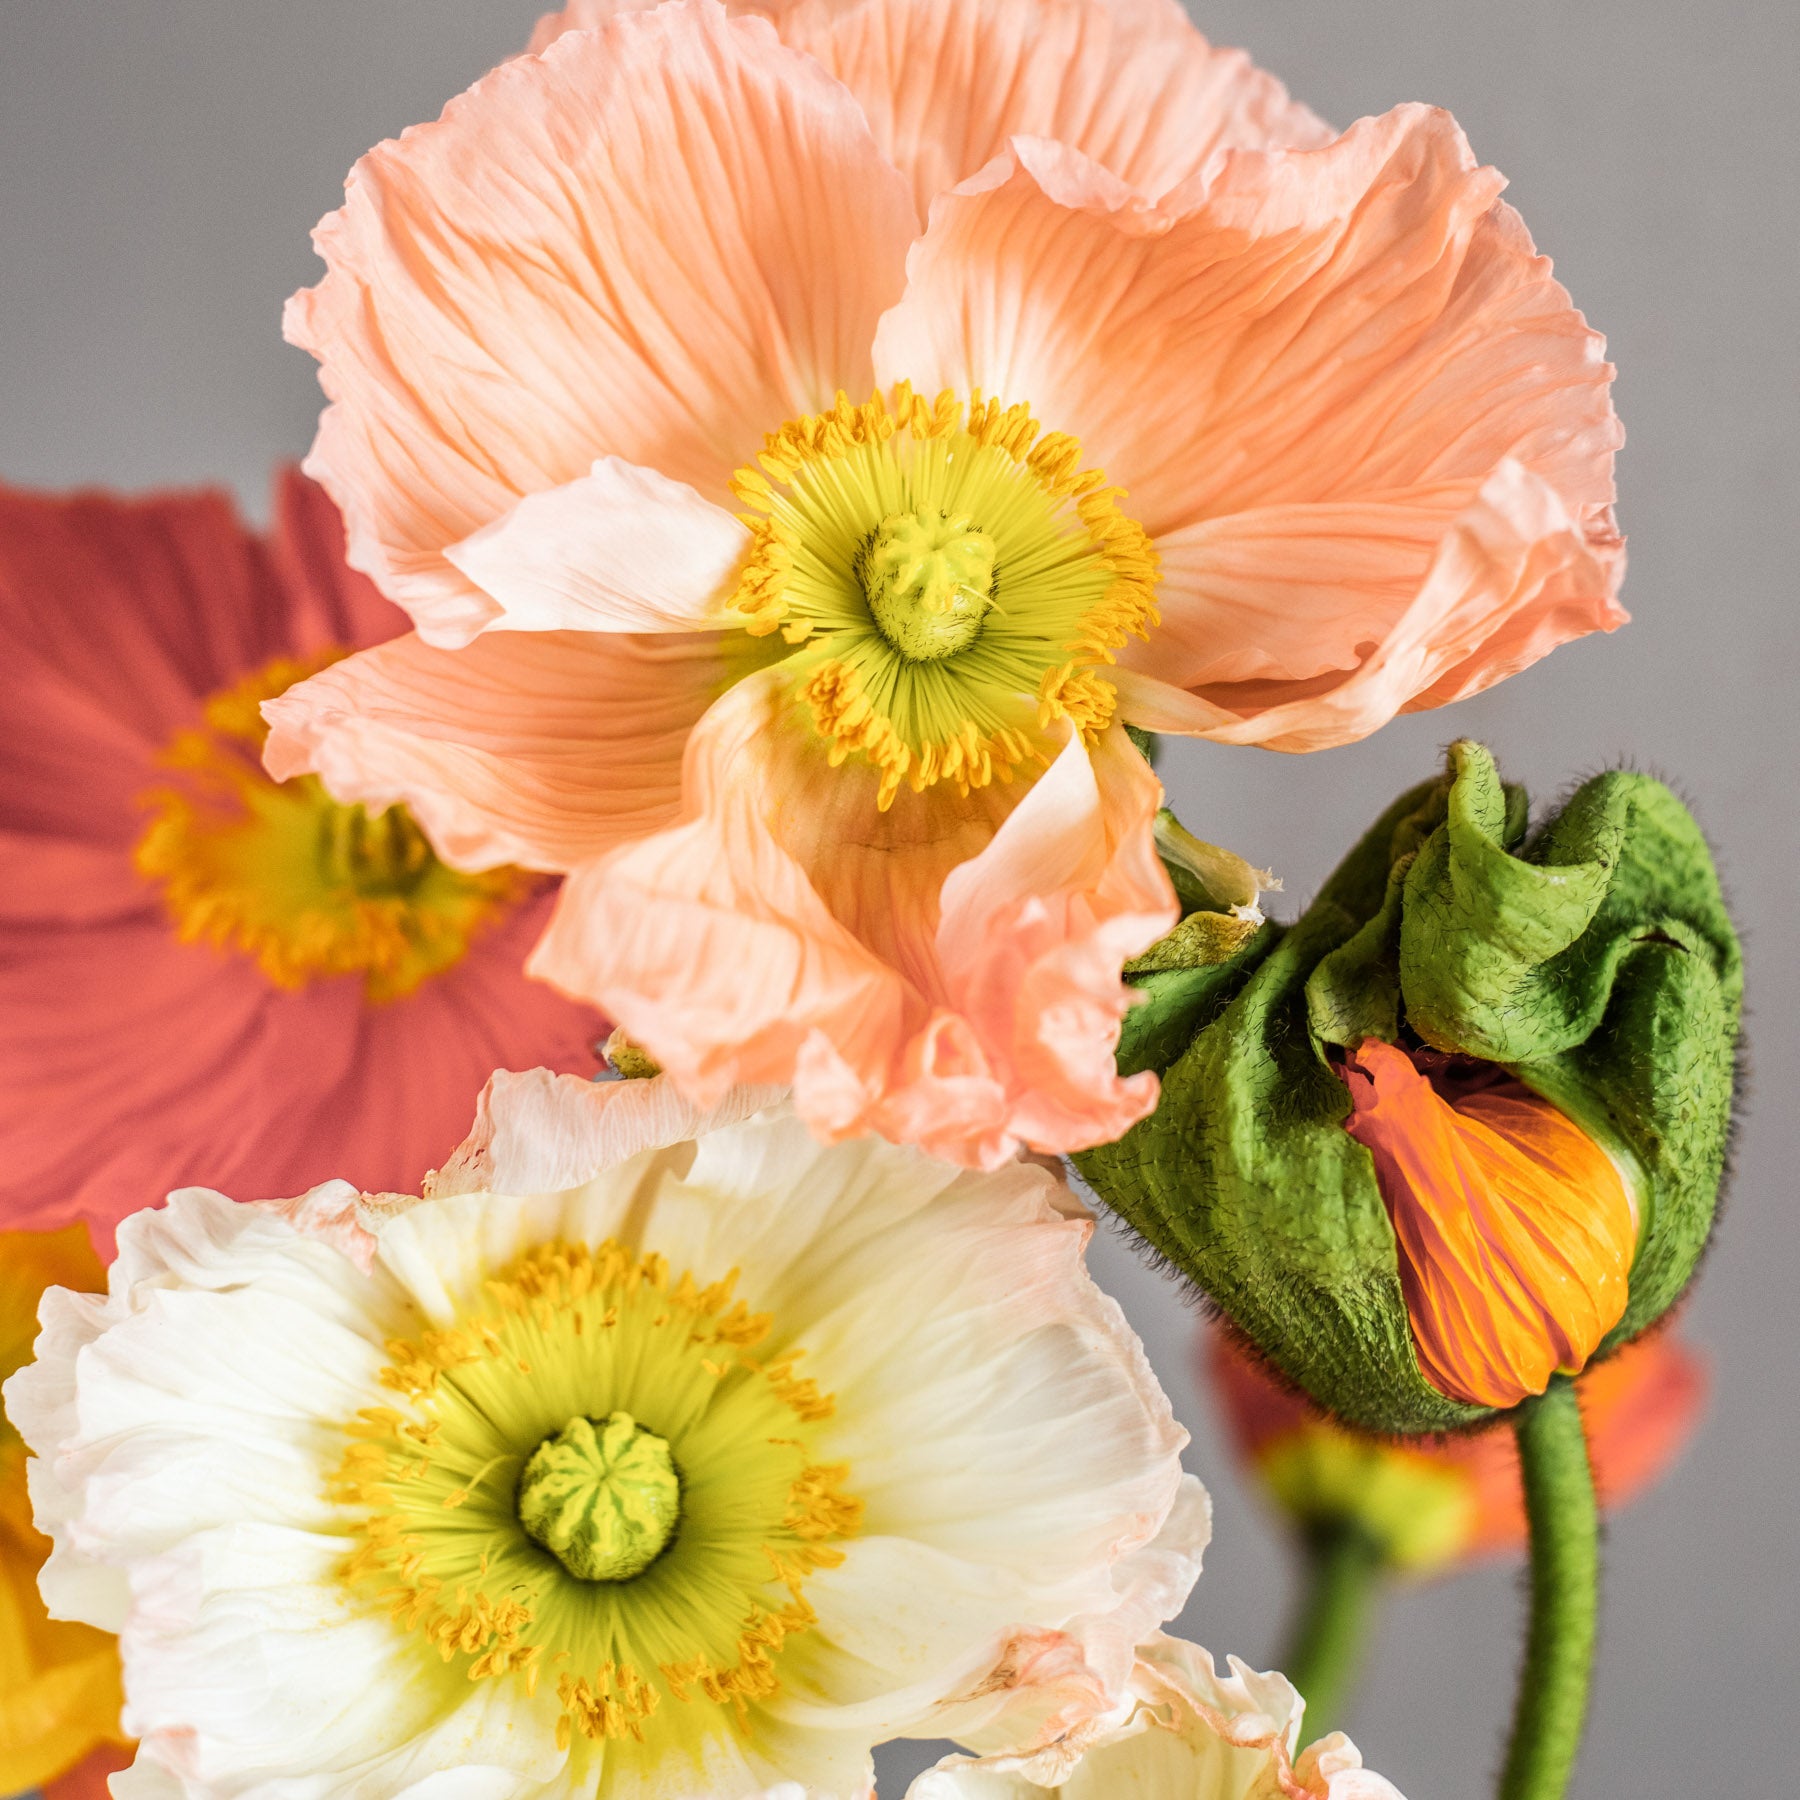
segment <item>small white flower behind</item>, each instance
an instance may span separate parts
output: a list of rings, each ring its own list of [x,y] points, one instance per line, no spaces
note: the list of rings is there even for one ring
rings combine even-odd
[[[1255,1673],[1233,1657],[1227,1675],[1219,1676],[1207,1651],[1160,1634],[1143,1645],[1126,1697],[1111,1712],[1085,1721],[1056,1744],[1031,1753],[948,1758],[913,1782],[907,1800],[1402,1800],[1390,1782],[1363,1767],[1356,1746],[1338,1732],[1297,1753],[1304,1702],[1283,1675]]]
[[[42,1580],[51,1611],[121,1632],[129,1727],[143,1742],[120,1796],[503,1800],[535,1795],[865,1800],[873,1744],[894,1736],[951,1737],[982,1753],[1033,1754],[1123,1703],[1137,1642],[1182,1606],[1209,1529],[1204,1496],[1177,1462],[1185,1438],[1121,1314],[1085,1274],[1086,1223],[1043,1168],[964,1172],[876,1140],[824,1147],[767,1095],[740,1096],[700,1118],[658,1080],[600,1085],[540,1073],[494,1078],[475,1132],[424,1200],[327,1185],[296,1201],[244,1205],[195,1189],[125,1222],[107,1295],[48,1294],[36,1361],[6,1385],[6,1408],[30,1446],[36,1518],[56,1544]]]

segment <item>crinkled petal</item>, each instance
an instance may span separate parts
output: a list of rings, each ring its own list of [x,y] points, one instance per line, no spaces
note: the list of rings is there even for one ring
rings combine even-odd
[[[276,990],[247,959],[178,941],[148,895],[143,917],[118,927],[36,933],[17,956],[0,959],[0,1075],[14,1104],[0,1112],[0,1146],[9,1168],[8,1222],[20,1226],[52,1226],[83,1217],[104,1244],[117,1220],[186,1183],[201,1182],[249,1194],[296,1193],[319,1172],[322,1144],[332,1166],[367,1189],[410,1188],[447,1156],[468,1128],[474,1096],[496,1065],[591,1073],[604,1021],[586,1006],[522,977],[522,964],[549,917],[553,897],[546,884],[478,934],[461,960],[399,1002],[372,1008],[357,976],[314,982],[298,993]]]
[[[1117,1078],[1112,1053],[1126,999],[1118,968],[1174,923],[1174,901],[1149,837],[1160,788],[1119,731],[1091,755],[1076,738],[1026,791],[986,789],[966,802],[933,789],[879,814],[863,767],[832,769],[795,720],[781,670],[740,683],[696,730],[686,771],[685,823],[574,873],[531,968],[569,993],[592,996],[703,1104],[735,1084],[794,1084],[797,1110],[828,1139],[875,1131],[958,1162],[994,1168],[1024,1144],[1054,1152],[1114,1138],[1154,1105],[1153,1081]]]
[[[1064,1800],[1113,1800],[1126,1793],[1147,1800],[1389,1800],[1401,1800],[1393,1786],[1364,1767],[1350,1740],[1335,1732],[1295,1758],[1304,1702],[1280,1674],[1259,1674],[1234,1657],[1222,1676],[1207,1651],[1159,1634],[1142,1645],[1126,1704],[1078,1726],[1059,1744],[1031,1752],[949,1757],[911,1786],[907,1800],[1033,1800],[1050,1792]]]
[[[447,862],[470,869],[507,863],[562,870],[665,825],[676,815],[686,737],[725,679],[726,660],[717,635],[648,636],[587,632],[508,632],[487,635],[460,652],[440,651],[413,635],[334,665],[264,705],[271,729],[264,760],[278,780],[310,770],[341,800],[381,807],[404,801]]]
[[[596,1081],[539,1068],[520,1072],[495,1071],[482,1091],[470,1135],[433,1178],[429,1189],[434,1196],[481,1191],[532,1193],[575,1187],[645,1151],[687,1140],[750,1116],[783,1097],[779,1088],[732,1089],[716,1107],[702,1110],[684,1099],[666,1075],[627,1081]]]
[[[796,1052],[813,1031],[876,1058],[898,1034],[907,1003],[905,983],[832,916],[799,863],[777,841],[764,814],[774,797],[763,791],[767,741],[789,701],[779,670],[740,682],[715,706],[692,736],[680,824],[571,874],[531,971],[574,995],[607,995],[607,1012],[701,1104],[709,1104],[734,1085],[776,1085],[791,1080]]]
[[[1157,1087],[1142,1075],[1121,1080],[1113,1055],[1127,998],[1117,974],[1122,964],[1172,928],[1179,913],[1150,832],[1163,792],[1148,764],[1115,724],[1089,753],[1073,740],[1004,822],[989,846],[945,881],[937,942],[949,997],[973,1022],[990,1055],[1008,1065],[1015,1097],[1009,1127],[1037,1150],[1064,1150],[1114,1140],[1154,1106]]]
[[[1171,704],[1163,727],[1298,750],[1360,737],[1400,709],[1438,705],[1501,679],[1570,637],[1620,624],[1621,545],[1612,517],[1612,460],[1620,437],[1599,337],[1589,330],[1447,114],[1406,106],[1315,151],[1228,151],[1210,174],[1155,205],[1067,146],[1025,140],[941,202],[910,261],[907,297],[883,319],[875,357],[882,378],[982,389],[1029,403],[1048,427],[1077,435],[1086,461],[1103,466],[1163,552],[1162,629],[1122,658],[1143,675],[1194,694],[1185,723]]]
[[[1367,1038],[1343,1067],[1354,1108],[1345,1127],[1369,1152],[1398,1243],[1400,1274],[1420,1368],[1439,1390],[1477,1405],[1507,1407],[1544,1390],[1554,1372],[1578,1372],[1624,1311],[1637,1239],[1636,1207],[1608,1153],[1557,1108],[1513,1081],[1451,1102],[1440,1095],[1403,1049]]]
[[[868,1746],[898,1731],[926,1736],[973,1712],[1005,1743],[1034,1743],[1121,1699],[1129,1667],[1112,1650],[1181,1606],[1196,1570],[1205,1512],[1178,1468],[1184,1437],[1119,1309],[1094,1288],[1081,1259],[1090,1224],[1065,1216],[1055,1177],[1030,1164],[980,1176],[871,1139],[825,1147],[779,1107],[674,1142],[667,1086],[620,1087],[603,1166],[579,1186],[522,1196],[480,1191],[355,1205],[342,1183],[261,1207],[194,1190],[126,1223],[106,1296],[51,1295],[39,1363],[9,1384],[5,1399],[36,1453],[38,1515],[57,1540],[51,1595],[121,1628],[130,1728],[145,1744],[121,1792],[202,1800],[264,1786],[303,1799],[420,1796],[641,1791],[635,1773],[585,1781],[556,1744],[560,1698],[514,1672],[474,1681],[343,1583],[357,1522],[324,1482],[361,1407],[395,1403],[380,1374],[394,1338],[492,1304],[491,1277],[531,1245],[616,1239],[708,1282],[733,1269],[747,1306],[767,1309],[769,1367],[804,1356],[834,1403],[809,1421],[820,1457],[849,1461],[865,1520],[805,1583],[812,1624],[780,1644],[780,1678],[704,1758],[707,1793],[866,1796]],[[536,1133],[563,1147],[592,1132],[595,1103],[570,1083],[516,1081],[492,1089],[484,1145]]]
[[[623,457],[722,501],[728,476],[780,422],[830,404],[838,388],[866,389],[874,321],[898,293],[914,216],[903,182],[877,149],[854,99],[811,60],[783,47],[763,21],[729,20],[714,0],[679,0],[566,38],[541,57],[515,57],[450,105],[441,119],[376,148],[353,171],[344,205],[315,234],[329,274],[289,304],[288,336],[319,357],[330,405],[308,465],[345,508],[352,564],[369,572],[436,643],[462,643],[499,609],[444,553],[532,495],[586,478],[599,456]]]
[[[1115,677],[1122,716],[1141,727],[1293,752],[1333,747],[1365,737],[1400,712],[1424,711],[1483,690],[1532,664],[1561,644],[1594,630],[1615,630],[1628,616],[1612,597],[1623,562],[1616,543],[1593,541],[1548,482],[1507,458],[1445,529],[1415,590],[1380,637],[1361,637],[1338,672],[1322,671],[1304,679],[1208,680],[1188,690],[1165,676],[1154,657],[1135,652]],[[1381,550],[1367,539],[1340,543],[1346,570]],[[1274,554],[1284,563],[1307,552],[1297,541]],[[1352,607],[1345,611],[1342,642],[1359,630]],[[1276,638],[1293,639],[1291,623]]]
[[[907,177],[922,221],[936,195],[979,170],[1018,133],[1056,139],[1077,147],[1147,194],[1157,196],[1197,173],[1224,146],[1323,143],[1333,134],[1242,52],[1211,47],[1176,6],[1107,4],[1100,0],[990,0],[976,7],[959,0],[779,0],[741,9],[770,16],[785,42],[812,55],[857,97],[883,150]],[[540,23],[531,47],[541,50],[566,30],[593,29],[622,10],[615,0],[578,0]]]

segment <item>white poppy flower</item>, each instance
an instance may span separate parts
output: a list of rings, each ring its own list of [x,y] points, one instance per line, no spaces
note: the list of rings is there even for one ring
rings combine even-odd
[[[1389,1781],[1362,1767],[1360,1753],[1345,1735],[1334,1732],[1296,1755],[1304,1701],[1280,1673],[1258,1673],[1231,1657],[1227,1676],[1218,1675],[1209,1652],[1160,1634],[1143,1645],[1125,1697],[1111,1712],[1089,1717],[1056,1742],[1027,1753],[949,1758],[914,1781],[907,1800],[1142,1800],[1402,1800]]]
[[[32,1449],[36,1517],[55,1545],[42,1582],[52,1610],[121,1633],[129,1726],[143,1745],[120,1795],[348,1800],[509,1800],[513,1796],[867,1797],[872,1744],[906,1734],[1023,1751],[1059,1738],[1124,1695],[1135,1644],[1186,1599],[1207,1533],[1205,1497],[1177,1463],[1185,1438],[1121,1314],[1084,1272],[1087,1225],[1041,1167],[969,1173],[875,1140],[824,1148],[766,1095],[740,1095],[701,1117],[656,1080],[602,1086],[540,1072],[491,1082],[475,1133],[422,1201],[325,1185],[298,1201],[243,1205],[194,1189],[125,1222],[107,1295],[49,1294],[36,1362],[6,1385],[6,1407]]]

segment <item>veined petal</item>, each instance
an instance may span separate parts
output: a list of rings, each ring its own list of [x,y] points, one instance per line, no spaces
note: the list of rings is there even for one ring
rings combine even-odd
[[[583,479],[603,455],[649,466],[715,500],[774,423],[869,385],[868,347],[877,315],[898,294],[913,210],[900,178],[879,152],[851,95],[757,20],[730,20],[713,0],[678,0],[508,62],[447,108],[441,120],[376,148],[353,172],[344,208],[321,224],[315,240],[330,269],[323,282],[290,302],[288,335],[320,358],[330,406],[308,465],[345,508],[353,564],[368,571],[435,642],[463,643],[499,609],[444,553],[534,494]]]
[[[1292,539],[1261,538],[1269,515],[1251,515],[1247,537],[1228,519],[1218,537],[1203,525],[1174,550],[1177,567],[1207,564],[1206,583],[1239,581],[1238,590],[1195,611],[1170,610],[1171,660],[1130,647],[1116,678],[1122,716],[1141,727],[1301,753],[1359,740],[1400,712],[1427,710],[1483,690],[1531,665],[1559,645],[1594,630],[1613,631],[1629,617],[1613,596],[1623,567],[1622,547],[1585,531],[1550,484],[1509,457],[1453,517],[1415,506],[1362,508],[1358,523],[1335,537],[1343,508],[1291,509]],[[1275,675],[1277,657],[1303,669],[1306,639],[1293,611],[1311,600],[1325,616],[1312,648],[1313,672]],[[1310,585],[1329,564],[1346,577],[1334,594]],[[1228,547],[1224,568],[1208,557],[1222,542]],[[1265,672],[1244,677],[1220,668],[1246,669],[1262,663]],[[1229,650],[1235,629],[1249,641],[1240,653]],[[1222,629],[1209,641],[1200,628],[1209,621]],[[1418,569],[1413,556],[1423,547],[1430,559]]]
[[[907,1000],[904,981],[833,918],[802,868],[774,836],[764,815],[775,798],[763,790],[768,738],[792,702],[773,671],[742,681],[715,706],[692,736],[681,823],[575,871],[565,883],[551,925],[532,960],[532,972],[573,995],[606,993],[611,1015],[703,1106],[736,1084],[769,1085],[786,1081],[799,1046],[815,1031],[873,1058],[898,1034]]]
[[[781,1089],[733,1089],[716,1108],[702,1111],[684,1099],[666,1077],[621,1081],[596,1081],[539,1068],[519,1072],[495,1071],[482,1091],[470,1135],[429,1182],[432,1196],[478,1191],[537,1192],[574,1187],[644,1152],[689,1139],[750,1116],[782,1098]]]
[[[874,806],[875,770],[849,765],[833,769],[798,721],[779,670],[734,688],[694,734],[682,824],[573,874],[532,969],[570,994],[592,996],[704,1105],[735,1083],[794,1083],[798,1111],[829,1140],[875,1131],[957,1161],[993,1168],[1024,1143],[1054,1151],[1115,1136],[1154,1104],[1154,1083],[1115,1074],[1112,1050],[1125,1003],[1119,966],[1173,923],[1175,905],[1149,836],[1160,788],[1121,732],[1103,738],[1093,757],[1073,733],[1051,767],[1028,786],[995,784],[967,795],[905,793],[886,813]]]
[[[1055,139],[1077,147],[1147,194],[1159,195],[1201,170],[1225,146],[1324,143],[1333,133],[1242,52],[1211,47],[1177,6],[1082,0],[997,0],[975,7],[953,0],[777,0],[733,8],[769,17],[785,42],[812,55],[858,98],[881,147],[908,179],[922,221],[934,197],[977,171],[1019,133]],[[593,29],[623,9],[616,0],[577,0],[539,23],[531,48],[541,51],[565,31]]]
[[[439,853],[456,866],[476,868],[508,863],[559,870],[664,824],[676,814],[686,736],[726,678],[717,636],[510,631],[486,635],[460,652],[443,651],[412,635],[335,664],[265,705],[271,729],[265,759],[276,778],[315,772],[338,799],[378,808],[403,800],[417,816]]]
[[[907,297],[883,319],[875,356],[880,375],[1030,397],[1117,484],[1163,554],[1162,631],[1122,654],[1141,673],[1195,695],[1185,727],[1171,702],[1165,727],[1298,750],[1351,740],[1403,709],[1439,705],[1504,677],[1570,637],[1620,624],[1621,545],[1611,513],[1613,454],[1620,440],[1599,338],[1587,328],[1448,115],[1413,106],[1363,123],[1316,151],[1228,151],[1207,176],[1155,205],[1067,146],[1026,140],[943,200],[910,260]]]
[[[1354,1108],[1345,1128],[1370,1151],[1400,1249],[1401,1277],[1422,1371],[1446,1394],[1473,1403],[1505,1408],[1544,1390],[1554,1372],[1578,1372],[1625,1308],[1637,1230],[1634,1204],[1616,1166],[1597,1144],[1551,1104],[1508,1080],[1446,1101],[1402,1049],[1367,1038],[1344,1069]]]
[[[604,457],[581,479],[526,497],[500,518],[445,551],[446,558],[501,608],[488,630],[682,631],[718,628],[726,622],[736,573],[751,540],[745,527],[726,510],[702,499],[692,488],[615,457]]]
[[[1129,1002],[1117,975],[1122,964],[1172,928],[1179,912],[1152,840],[1151,827],[1163,792],[1148,764],[1115,724],[1089,753],[1075,736],[1007,818],[986,850],[954,870],[945,883],[937,940],[947,991],[1022,1084],[1010,1125],[1034,1148],[1062,1150],[1118,1137],[1156,1104],[1155,1079],[1118,1077],[1113,1059],[1120,1021]]]

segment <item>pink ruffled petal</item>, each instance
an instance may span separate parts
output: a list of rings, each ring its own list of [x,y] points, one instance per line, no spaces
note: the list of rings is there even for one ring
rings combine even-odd
[[[0,488],[0,662],[6,669],[7,731],[0,743],[0,920],[92,924],[152,916],[154,898],[131,867],[130,852],[145,826],[140,796],[159,779],[158,759],[179,732],[198,723],[204,699],[272,659],[376,640],[404,626],[405,618],[335,560],[342,537],[335,510],[321,491],[293,470],[278,481],[278,526],[267,544],[243,524],[228,496],[206,490],[129,499],[103,493],[37,494]]]
[[[1176,6],[1156,3],[1106,4],[1096,0],[863,0],[791,0],[733,9],[768,15],[786,42],[815,56],[860,101],[880,146],[907,177],[922,221],[936,195],[976,172],[1019,133],[1061,140],[1081,150],[1148,195],[1160,195],[1202,170],[1220,148],[1237,145],[1314,145],[1334,134],[1241,51],[1214,49]],[[592,29],[624,10],[613,0],[581,0],[540,22],[531,48],[543,49],[566,30]]]
[[[1297,753],[1331,747],[1363,738],[1399,712],[1426,710],[1480,691],[1533,664],[1560,644],[1595,630],[1612,631],[1628,619],[1613,597],[1624,560],[1617,540],[1593,540],[1546,482],[1507,459],[1450,525],[1406,611],[1375,642],[1364,642],[1353,666],[1340,675],[1289,682],[1274,680],[1213,683],[1190,692],[1135,668],[1115,671],[1121,716],[1148,730],[1176,732]]]
[[[776,1085],[788,1081],[799,1046],[817,1029],[859,1064],[881,1059],[901,1032],[907,1001],[904,983],[831,915],[804,871],[772,835],[763,812],[779,800],[764,789],[765,743],[790,700],[777,670],[742,681],[713,708],[691,738],[681,823],[575,871],[565,884],[549,929],[531,960],[530,972],[572,994],[593,998],[702,1105],[714,1104],[733,1085]]]
[[[128,842],[141,826],[135,797],[150,776],[153,760],[177,730],[196,722],[201,697],[291,647],[284,629],[284,596],[259,542],[244,528],[229,497],[215,490],[129,500],[98,492],[62,496],[0,488],[0,663],[6,668],[7,730],[0,744],[0,819],[13,828],[85,842]]]
[[[304,771],[318,773],[337,798],[378,807],[404,801],[447,862],[470,869],[512,863],[537,869],[562,870],[672,822],[679,804],[681,760],[688,733],[726,678],[726,657],[715,635],[641,636],[617,633],[534,632],[485,635],[462,651],[440,650],[411,635],[334,665],[264,705],[271,728],[264,761],[279,780]]]
[[[1068,147],[1025,141],[941,203],[910,262],[908,297],[883,320],[875,356],[881,378],[983,389],[1030,403],[1047,427],[1077,434],[1086,460],[1104,467],[1164,553],[1163,631],[1124,657],[1149,677],[1192,692],[1194,729],[1291,705],[1279,729],[1233,741],[1340,743],[1405,708],[1475,691],[1574,635],[1619,624],[1620,543],[1611,513],[1613,456],[1620,439],[1600,339],[1585,325],[1448,115],[1412,106],[1360,124],[1320,151],[1230,151],[1206,178],[1157,207]],[[1468,603],[1487,624],[1419,609],[1460,591],[1443,571],[1472,530],[1496,564]],[[1548,534],[1495,560],[1491,513],[1510,518],[1509,535]],[[1555,502],[1522,501],[1513,467]],[[1356,695],[1330,702],[1337,685],[1356,679]],[[1421,686],[1408,690],[1399,674],[1410,662]]]
[[[726,623],[738,568],[750,541],[748,531],[734,515],[654,471],[606,456],[583,478],[520,500],[509,512],[445,552],[448,561],[477,584],[501,610],[486,629],[662,632],[715,629]]]
[[[534,494],[585,478],[601,455],[647,465],[722,501],[728,476],[782,420],[828,405],[839,387],[866,390],[874,321],[898,294],[914,215],[903,182],[877,149],[854,99],[811,60],[783,47],[764,21],[729,19],[715,0],[674,0],[508,62],[447,108],[441,120],[376,148],[353,171],[344,205],[315,234],[329,274],[289,304],[288,336],[319,357],[330,405],[308,464],[345,507],[352,562],[372,575],[436,643],[462,643],[498,609],[443,553]]]
[[[1154,1105],[1154,1080],[1118,1081],[1111,1056],[1126,998],[1119,965],[1174,923],[1174,902],[1149,837],[1160,788],[1121,732],[1109,735],[1092,757],[1075,741],[1035,783],[962,797],[936,789],[901,796],[887,815],[873,806],[875,775],[854,762],[832,770],[797,718],[781,670],[746,680],[713,709],[691,740],[682,824],[577,871],[568,882],[532,972],[603,1006],[701,1104],[737,1083],[794,1083],[796,1111],[827,1140],[874,1132],[960,1163],[994,1167],[1026,1145],[1053,1152],[1109,1140]]]
[[[1128,996],[1119,979],[1120,966],[1174,926],[1179,913],[1150,832],[1163,792],[1148,764],[1115,724],[1090,753],[1073,740],[1015,809],[981,855],[962,865],[946,880],[937,943],[947,990],[1008,1068],[1014,1093],[1008,1128],[1036,1150],[1063,1150],[1112,1141],[1153,1108],[1159,1087],[1152,1075],[1118,1078],[1113,1055]]]
[[[551,894],[543,890],[475,939],[464,959],[402,1000],[371,1008],[356,976],[314,983],[299,993],[278,991],[245,959],[177,942],[162,919],[105,931],[42,933],[25,962],[0,966],[0,1081],[11,1101],[0,1113],[0,1158],[8,1173],[0,1220],[7,1228],[42,1228],[84,1217],[104,1243],[119,1219],[190,1183],[257,1197],[300,1194],[328,1171],[371,1191],[415,1191],[426,1172],[445,1161],[468,1131],[474,1097],[497,1065],[592,1073],[605,1024],[597,1013],[521,976],[522,964],[549,917]]]

